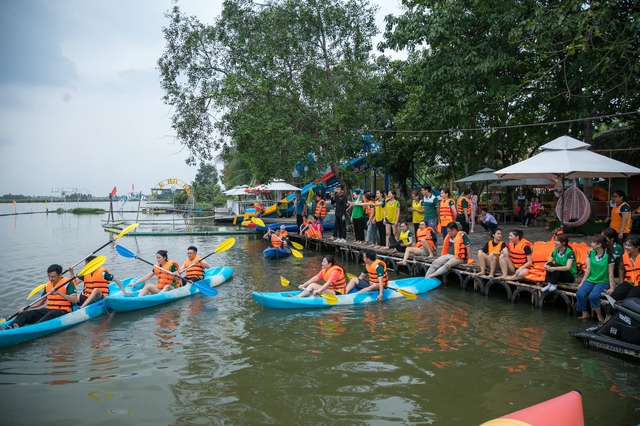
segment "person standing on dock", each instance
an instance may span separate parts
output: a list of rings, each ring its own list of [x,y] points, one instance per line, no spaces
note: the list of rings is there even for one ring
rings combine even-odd
[[[432,193],[432,188],[430,185],[426,185],[421,188],[421,193],[423,197],[422,203],[424,210],[424,219],[426,222],[427,226],[436,231],[439,220],[440,197]]]
[[[442,188],[440,193],[441,197],[439,212],[439,222],[441,229],[440,231],[444,240],[447,236],[448,230],[448,225],[454,221],[457,215],[456,204],[454,200],[450,198],[450,190],[447,188]]]
[[[320,235],[319,239],[323,237],[324,225],[323,223],[327,213],[326,202],[323,198],[322,194],[319,192],[315,194],[316,200],[316,204],[315,217],[319,225]]]
[[[463,231],[459,230],[458,225],[454,222],[450,222],[447,226],[447,233],[444,239],[441,255],[432,263],[427,272],[425,278],[433,278],[442,275],[452,268],[465,263],[473,263],[469,236]]]
[[[458,198],[457,203],[457,212],[456,221],[460,223],[464,232],[468,234],[470,231],[470,226],[471,206],[470,197],[472,193],[471,189],[468,188],[464,190],[463,195]]]
[[[182,266],[180,270],[180,274],[186,272],[186,277],[189,281],[194,282],[204,279],[204,270],[210,268],[210,265],[200,257],[197,253],[197,247],[193,246],[189,246],[187,252],[187,258]]]
[[[335,220],[333,236],[328,239],[337,242],[346,242],[346,212],[348,205],[348,199],[344,192],[344,187],[341,185],[336,188],[332,197],[332,204],[335,210]]]
[[[306,199],[301,196],[301,190],[295,190],[294,208],[296,217],[296,221],[298,229],[299,234],[302,235],[300,231],[301,227],[302,227],[304,218],[307,214],[307,206]]]

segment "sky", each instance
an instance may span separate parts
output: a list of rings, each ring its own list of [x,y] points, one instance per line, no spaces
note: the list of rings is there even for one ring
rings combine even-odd
[[[120,196],[132,190],[149,193],[151,188],[170,179],[192,183],[198,168],[184,163],[189,154],[173,136],[170,107],[163,103],[156,64],[165,46],[161,28],[169,23],[163,14],[173,6],[170,0],[0,0],[0,167],[0,194],[53,195],[59,191],[76,190],[96,196],[107,196],[115,185]],[[181,0],[177,3],[185,14],[197,16],[202,22],[212,23],[221,10],[222,0]],[[376,21],[381,32],[384,27],[384,15],[402,13],[396,0],[369,0],[380,6]],[[380,34],[373,44],[381,40]]]

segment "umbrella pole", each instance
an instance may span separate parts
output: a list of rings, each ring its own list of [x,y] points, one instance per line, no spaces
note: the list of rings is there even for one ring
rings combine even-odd
[[[564,174],[561,174],[562,190],[561,212],[561,219],[560,230],[563,231],[564,225],[564,218],[565,200],[565,196],[564,198],[565,193],[564,182]]]

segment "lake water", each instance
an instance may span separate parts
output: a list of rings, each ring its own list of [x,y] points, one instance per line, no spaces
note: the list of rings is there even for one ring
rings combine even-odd
[[[239,235],[233,249],[210,257],[211,264],[233,266],[235,277],[218,287],[218,297],[195,296],[163,307],[128,313],[107,315],[64,332],[0,351],[0,400],[2,404],[2,425],[62,424],[141,425],[234,424],[407,424],[474,425],[576,389],[582,391],[587,425],[637,425],[640,421],[640,365],[586,349],[567,333],[583,324],[560,309],[535,310],[523,303],[513,305],[498,297],[487,298],[453,287],[441,287],[415,301],[400,299],[365,307],[324,310],[264,310],[251,298],[251,291],[280,291],[280,275],[298,284],[320,269],[321,254],[306,250],[304,259],[264,260],[260,252],[266,247],[259,235]],[[26,304],[25,297],[33,287],[46,281],[46,267],[55,262],[66,268],[108,241],[109,237],[101,228],[101,216],[78,216],[67,214],[0,216],[0,265],[0,314],[7,317]],[[167,249],[171,258],[183,263],[188,245],[198,245],[201,254],[208,254],[228,236],[124,237],[117,242],[151,262],[157,250]],[[111,246],[100,252],[108,257],[107,267],[119,278],[146,274],[150,267],[136,260],[121,258]],[[43,211],[43,205],[18,205],[18,211]],[[0,205],[0,214],[13,212],[13,205]],[[358,274],[360,267],[349,262],[347,271]]]

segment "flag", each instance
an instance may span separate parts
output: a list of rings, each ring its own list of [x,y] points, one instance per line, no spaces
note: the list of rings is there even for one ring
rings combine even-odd
[[[132,192],[135,191],[133,182],[132,185]]]
[[[307,204],[311,204],[313,199],[314,193],[313,189],[309,189],[307,200]]]
[[[17,212],[16,208],[17,204],[15,200],[13,200],[14,212]]]
[[[110,195],[112,196],[110,197],[115,197],[117,193],[117,187],[114,186],[114,187]]]

